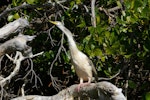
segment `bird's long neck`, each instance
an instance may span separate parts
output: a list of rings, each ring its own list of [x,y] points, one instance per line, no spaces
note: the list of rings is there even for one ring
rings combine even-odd
[[[64,27],[59,27],[65,34],[67,37],[68,38],[69,48],[71,52],[71,54],[75,54],[78,50],[79,51],[73,37],[71,31],[70,33],[70,29],[69,31],[66,27],[62,26]]]

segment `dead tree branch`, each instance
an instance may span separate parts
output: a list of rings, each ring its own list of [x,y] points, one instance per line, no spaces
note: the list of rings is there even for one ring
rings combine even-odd
[[[0,45],[0,57],[6,54],[9,54],[13,52],[18,51],[22,52],[24,56],[27,54],[32,53],[32,48],[29,46],[27,44],[28,41],[32,41],[36,36],[32,36],[19,34],[18,36],[14,38],[7,41]],[[20,29],[18,28],[23,28],[27,26],[29,26],[29,22],[25,19],[21,18],[17,20],[14,20],[16,21],[10,23],[6,25],[0,29],[0,38],[1,40],[6,38],[11,34],[13,33],[11,32],[16,32],[16,30]]]
[[[35,36],[23,35],[18,35],[18,36],[12,39],[5,42],[1,45],[0,46],[0,57],[3,55],[13,53],[11,52],[19,51],[23,53],[23,55],[25,55],[29,53],[32,53],[32,48],[26,44],[29,40],[30,41],[35,38]]]
[[[76,89],[76,87],[79,85],[73,85],[61,91],[57,94],[53,96],[45,96],[33,95],[18,97],[11,100],[25,100],[23,99],[30,100],[28,99],[33,100],[77,100],[78,98],[82,98],[82,100],[87,100],[87,98],[89,98],[97,100],[126,100],[126,99],[122,92],[122,89],[118,88],[114,85],[111,83],[104,81],[103,82],[95,83],[97,84],[93,83],[92,83],[88,86],[86,86],[82,87],[80,91],[78,92]]]
[[[1,28],[0,29],[0,40],[6,39],[9,35],[16,32],[22,28],[24,28],[28,26],[29,26],[29,22],[25,19],[21,18],[18,19],[8,24]]]
[[[13,71],[12,73],[11,71],[11,74],[5,78],[1,79],[0,81],[0,85],[3,86],[5,85],[7,81],[10,81],[12,77],[13,77],[17,74],[20,69],[21,61],[25,60],[25,59],[29,58],[29,57],[24,57],[21,52],[18,52],[18,50],[14,59],[12,58],[8,55],[7,56],[9,59],[13,61],[13,62],[16,66]],[[30,54],[30,57],[30,58],[34,57],[38,55],[40,55],[44,52],[42,52],[31,56]]]
[[[28,58],[32,58],[37,56],[43,54],[43,52],[33,55],[32,52],[32,47],[28,46],[27,43],[28,41],[32,41],[36,36],[32,36],[20,34],[19,35],[7,41],[0,45],[0,57],[3,57],[1,56],[6,55],[10,60],[11,62],[12,60],[15,66],[14,69],[7,77],[2,77],[4,76],[0,75],[0,83],[1,89],[0,94],[1,100],[2,100],[4,92],[4,88],[3,88],[6,84],[10,83],[10,81],[13,77],[17,75],[18,71],[20,70],[21,64],[22,61]],[[24,19],[20,18],[21,19],[15,20],[15,21],[8,24],[2,28],[0,30],[0,38],[3,39],[8,37],[12,32],[16,32],[16,30],[20,29],[18,28],[23,28],[29,25],[28,21]],[[17,52],[14,58],[10,57],[11,56],[7,55],[13,52]]]

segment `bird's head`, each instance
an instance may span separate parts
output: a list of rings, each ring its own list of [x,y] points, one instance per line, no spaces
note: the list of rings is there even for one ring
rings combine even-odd
[[[63,25],[64,24],[59,21],[48,21],[51,23],[55,25],[62,31],[70,38],[72,38],[72,33],[69,31],[71,30],[69,30]]]

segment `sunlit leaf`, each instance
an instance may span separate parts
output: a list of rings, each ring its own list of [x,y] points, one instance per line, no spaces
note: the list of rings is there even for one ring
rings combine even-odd
[[[116,2],[119,7],[122,7],[122,3],[121,5],[120,1],[118,1]]]
[[[9,15],[7,18],[8,21],[13,21],[14,16],[13,15]]]
[[[16,0],[12,0],[13,6],[17,6],[17,1]]]
[[[104,62],[105,62],[105,58],[106,59],[104,55],[102,58],[101,56],[101,61]]]
[[[15,13],[13,17],[15,19],[16,19],[20,18],[19,14],[17,13]]]
[[[33,3],[37,0],[27,0],[25,1],[29,4],[35,4]]]
[[[76,4],[81,4],[81,0],[76,0]]]

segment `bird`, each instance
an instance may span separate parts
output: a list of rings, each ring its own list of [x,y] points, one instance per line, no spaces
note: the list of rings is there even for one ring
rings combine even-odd
[[[83,52],[79,50],[74,39],[72,34],[70,30],[65,27],[62,23],[63,22],[57,21],[50,21],[50,22],[58,27],[67,37],[69,45],[69,47],[71,58],[72,66],[73,64],[76,73],[80,81],[79,86],[78,84],[77,90],[79,91],[82,86],[88,85],[92,82],[93,76],[93,75],[95,76],[95,80],[97,80],[97,72],[95,68],[93,63],[92,62],[87,56],[87,55],[83,53]]]

